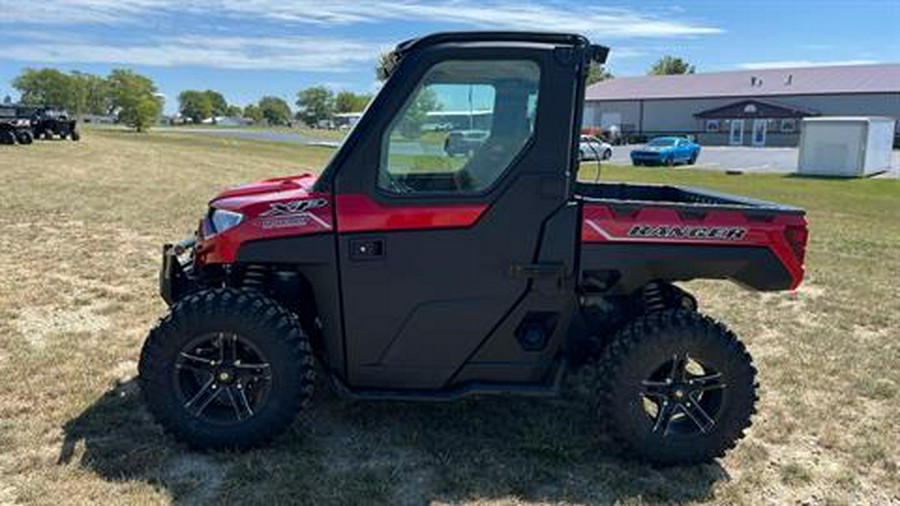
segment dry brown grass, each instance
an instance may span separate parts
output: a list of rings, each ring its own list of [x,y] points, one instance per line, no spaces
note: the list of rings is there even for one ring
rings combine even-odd
[[[202,454],[189,451],[166,438],[144,411],[134,379],[139,350],[146,331],[166,308],[155,293],[160,243],[185,236],[215,190],[235,183],[320,167],[331,153],[326,149],[176,134],[139,135],[88,131],[83,142],[41,142],[26,148],[0,147],[0,400],[0,503],[263,503],[294,502],[348,504],[397,503],[623,503],[690,502],[718,504],[899,504],[897,427],[900,419],[900,295],[896,283],[900,265],[900,184],[895,181],[824,181],[765,176],[730,177],[705,172],[610,168],[605,178],[676,181],[786,201],[809,207],[812,226],[808,282],[796,293],[761,295],[724,283],[692,283],[706,311],[729,323],[743,337],[757,360],[763,387],[759,413],[747,439],[717,465],[660,470],[616,458],[614,449],[597,433],[589,406],[591,398],[578,377],[571,378],[563,396],[553,401],[491,398],[439,405],[350,403],[334,398],[322,384],[312,408],[286,437],[269,447],[243,454]]]

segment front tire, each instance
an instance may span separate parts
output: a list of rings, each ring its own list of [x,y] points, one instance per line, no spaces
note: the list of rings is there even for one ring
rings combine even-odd
[[[752,359],[735,335],[720,323],[693,311],[678,309],[650,313],[628,324],[605,349],[599,363],[600,384],[598,394],[600,419],[613,439],[638,457],[656,464],[667,465],[704,463],[722,455],[742,438],[755,410],[757,384]]]
[[[314,366],[308,338],[302,330],[296,317],[276,302],[255,291],[226,288],[203,291],[187,296],[173,306],[170,312],[150,333],[142,350],[139,367],[140,381],[149,409],[159,423],[178,440],[198,449],[246,449],[264,444],[287,429],[313,394]]]

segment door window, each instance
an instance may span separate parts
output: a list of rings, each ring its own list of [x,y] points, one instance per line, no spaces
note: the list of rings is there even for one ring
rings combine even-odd
[[[442,193],[469,194],[484,192],[498,181],[533,135],[540,77],[539,65],[529,60],[452,60],[440,63],[431,68],[386,131],[382,143],[382,159],[379,167],[378,186],[385,191],[401,194]]]

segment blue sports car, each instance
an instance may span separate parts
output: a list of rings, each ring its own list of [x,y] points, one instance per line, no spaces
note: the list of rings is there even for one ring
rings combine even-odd
[[[694,164],[699,156],[701,148],[698,144],[686,138],[678,137],[659,137],[651,140],[643,147],[632,150],[630,154],[633,165],[662,165],[673,166],[678,163]]]

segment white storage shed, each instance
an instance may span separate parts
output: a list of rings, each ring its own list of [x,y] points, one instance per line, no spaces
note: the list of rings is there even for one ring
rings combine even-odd
[[[862,177],[891,170],[892,148],[896,122],[892,118],[874,117],[818,117],[804,119],[802,123],[798,162],[798,174],[844,177]]]

